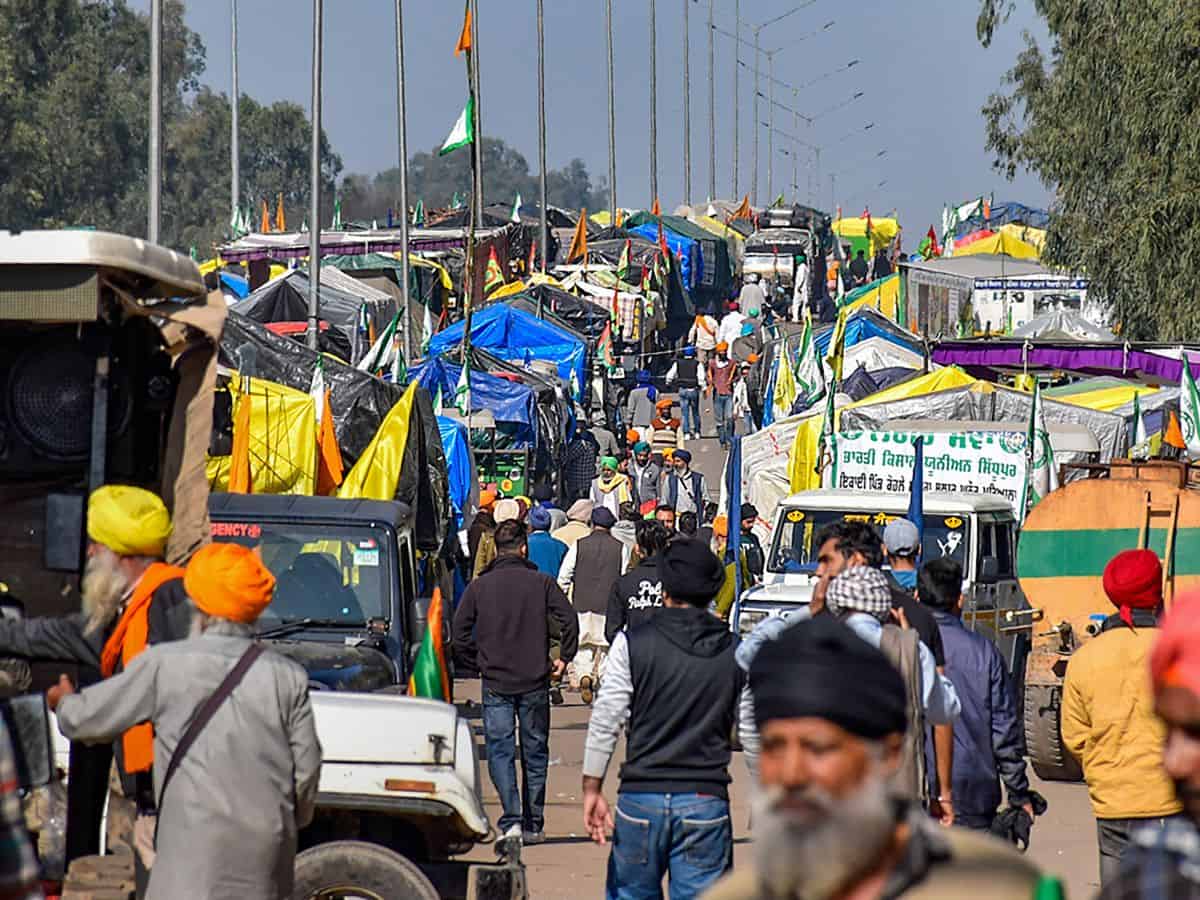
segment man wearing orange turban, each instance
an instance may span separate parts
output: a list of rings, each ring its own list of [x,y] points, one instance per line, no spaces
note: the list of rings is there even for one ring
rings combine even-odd
[[[1097,825],[1102,888],[1114,879],[1134,831],[1140,827],[1160,828],[1182,808],[1161,765],[1165,729],[1154,714],[1147,665],[1157,632],[1157,615],[1161,600],[1162,569],[1157,555],[1149,549],[1121,551],[1109,561],[1103,575],[1103,587],[1116,612],[1104,621],[1100,634],[1083,644],[1070,658],[1063,687],[1061,730],[1064,745],[1081,763]]]
[[[168,790],[164,783],[166,764],[154,768],[159,811],[156,843],[145,851],[156,856],[145,895],[150,900],[189,897],[223,898],[258,897],[280,900],[292,897],[297,831],[312,819],[322,756],[308,696],[308,676],[299,665],[255,643],[253,624],[271,601],[275,580],[254,551],[234,544],[210,544],[194,554],[183,582],[196,607],[194,637],[149,648],[121,673],[76,693],[65,676],[48,693],[48,703],[57,710],[60,729],[75,741],[105,742],[137,722],[154,724],[155,749],[160,761],[171,758],[194,716],[240,662],[248,666],[178,761]]]
[[[82,611],[67,616],[24,619],[0,618],[0,654],[35,661],[72,662],[108,677],[123,670],[150,645],[187,638],[192,612],[182,582],[183,570],[162,561],[172,526],[169,510],[155,493],[130,485],[105,485],[92,493],[87,504],[87,556],[80,584]],[[135,724],[109,748],[73,745],[67,829],[67,857],[99,853],[100,828],[114,748],[124,796],[109,797],[111,818],[133,817],[133,808],[118,810],[118,804],[138,809],[135,831],[153,830],[154,793],[152,776],[153,732],[149,724]]]

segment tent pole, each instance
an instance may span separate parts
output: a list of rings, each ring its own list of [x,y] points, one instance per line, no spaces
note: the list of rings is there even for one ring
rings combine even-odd
[[[313,51],[311,77],[312,83],[310,174],[309,284],[309,303],[306,342],[308,347],[314,351],[318,350],[318,342],[320,307],[319,287],[320,275],[320,245],[322,229],[320,221],[321,175],[320,137],[321,133],[321,89],[323,0],[313,0]]]
[[[401,235],[401,277],[403,285],[403,302],[402,317],[404,332],[404,349],[406,362],[413,360],[414,348],[412,333],[411,290],[410,281],[408,193],[406,108],[403,9],[403,0],[395,0],[397,87],[400,229]]]

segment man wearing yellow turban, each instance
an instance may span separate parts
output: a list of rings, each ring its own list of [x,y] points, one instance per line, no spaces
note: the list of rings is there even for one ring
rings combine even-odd
[[[186,898],[292,898],[297,831],[312,819],[322,757],[308,695],[308,676],[302,667],[255,642],[253,624],[272,599],[275,580],[254,551],[235,544],[213,543],[199,550],[188,564],[183,582],[195,606],[193,637],[148,649],[122,673],[76,693],[66,676],[46,695],[64,733],[76,741],[103,742],[138,722],[153,723],[156,751],[161,762],[178,751],[195,713],[214,694],[237,665],[244,672],[171,767],[175,770],[168,789],[163,785],[167,764],[155,768],[160,813],[154,862],[145,896],[151,900]]]
[[[192,609],[183,586],[183,570],[162,561],[172,523],[163,501],[151,491],[129,485],[107,485],[93,492],[87,504],[87,558],[81,582],[82,612],[60,618],[0,619],[0,656],[14,656],[39,661],[79,663],[85,681],[117,674],[150,645],[187,637]],[[88,748],[74,745],[67,834],[68,856],[99,853],[99,832],[112,753],[108,748]],[[114,745],[125,797],[137,807],[136,833],[152,833],[154,808],[153,772],[153,731],[149,724],[133,724]]]

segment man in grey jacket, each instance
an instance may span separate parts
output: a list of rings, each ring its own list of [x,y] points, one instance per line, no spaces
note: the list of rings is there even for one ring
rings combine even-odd
[[[267,650],[253,662],[177,764],[168,794],[164,794],[164,779],[180,741],[196,713],[253,644],[253,624],[272,599],[274,579],[253,551],[234,544],[212,544],[197,552],[187,568],[183,583],[197,610],[191,638],[148,648],[121,673],[77,693],[65,677],[48,692],[48,703],[57,711],[60,728],[72,739],[103,743],[137,723],[150,721],[154,728],[156,764],[153,773],[160,817],[156,845],[137,848],[153,862],[146,896],[152,900],[186,897],[232,900],[249,897],[291,898],[298,829],[312,819],[322,758],[308,695],[308,677],[300,666]]]

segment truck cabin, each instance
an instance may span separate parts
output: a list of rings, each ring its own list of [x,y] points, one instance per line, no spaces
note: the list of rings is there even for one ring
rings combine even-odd
[[[215,358],[225,307],[210,304],[198,266],[188,257],[136,238],[96,231],[0,232],[0,499],[6,511],[0,537],[7,551],[3,581],[31,615],[62,615],[79,609],[78,579],[84,562],[86,497],[104,483],[132,483],[162,494],[169,507],[194,510],[177,517],[168,557],[180,559],[204,538],[204,447],[188,446],[184,439],[211,410],[209,376],[215,377]]]
[[[418,580],[409,506],[400,502],[283,495],[251,495],[215,493],[208,499],[212,538],[257,549],[276,579],[275,596],[257,623],[258,633],[266,639],[344,647],[361,643],[385,654],[394,669],[389,683],[406,683],[410,668],[410,649],[419,645]],[[314,678],[325,686],[345,690],[341,679]],[[313,673],[308,659],[298,659]]]

